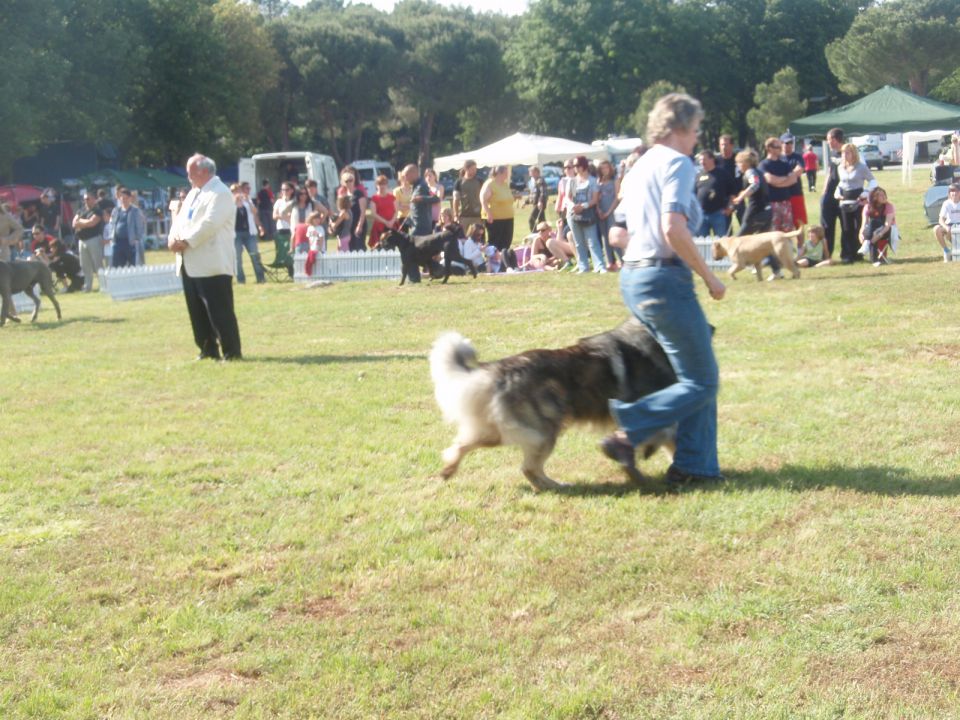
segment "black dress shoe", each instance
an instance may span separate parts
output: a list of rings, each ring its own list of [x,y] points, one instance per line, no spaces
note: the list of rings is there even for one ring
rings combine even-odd
[[[707,476],[684,472],[671,465],[666,472],[665,481],[668,486],[672,489],[678,489],[701,485],[724,482],[726,478],[722,474],[715,476]]]

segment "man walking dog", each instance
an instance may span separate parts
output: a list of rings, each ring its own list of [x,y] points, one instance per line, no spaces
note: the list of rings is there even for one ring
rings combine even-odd
[[[177,253],[177,273],[182,277],[185,298],[195,340],[200,352],[198,359],[238,360],[242,358],[240,336],[234,309],[232,285],[236,262],[234,238],[235,202],[229,189],[216,175],[216,164],[209,158],[197,153],[187,161],[186,168],[192,187],[173,223],[168,240],[168,247]]]

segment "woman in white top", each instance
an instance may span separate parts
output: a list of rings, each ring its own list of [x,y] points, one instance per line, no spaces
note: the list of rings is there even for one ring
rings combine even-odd
[[[861,259],[858,253],[860,244],[859,239],[862,208],[866,202],[869,190],[876,186],[877,182],[869,168],[860,159],[857,147],[851,143],[842,145],[841,152],[842,161],[838,167],[839,182],[834,194],[839,201],[841,225],[841,262],[846,265]]]

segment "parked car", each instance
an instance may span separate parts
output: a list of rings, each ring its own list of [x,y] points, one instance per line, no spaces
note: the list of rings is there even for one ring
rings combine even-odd
[[[559,181],[563,175],[562,169],[559,167],[551,165],[546,165],[542,167],[542,175],[547,187],[548,194],[556,194],[557,192]]]
[[[528,191],[529,171],[528,166],[518,165],[511,168],[510,186],[513,191],[524,193]]]
[[[884,166],[884,156],[876,145],[859,145],[858,150],[861,159],[868,167],[883,170]]]
[[[376,192],[375,180],[377,176],[383,174],[388,178],[388,188],[391,190],[398,185],[395,170],[389,163],[373,160],[355,160],[352,164],[360,176],[357,181],[365,187],[368,197],[373,196]]]

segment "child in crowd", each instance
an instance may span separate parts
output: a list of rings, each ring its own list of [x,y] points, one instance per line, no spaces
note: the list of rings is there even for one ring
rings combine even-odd
[[[435,232],[448,231],[456,232],[459,238],[464,236],[462,226],[455,222],[453,211],[450,207],[441,209],[439,219],[435,227]]]
[[[824,227],[817,225],[815,226],[810,226],[807,231],[807,237],[801,248],[796,262],[798,266],[806,268],[827,266],[831,264],[831,258],[824,259]]]
[[[397,217],[396,199],[389,189],[389,180],[386,176],[381,174],[375,180],[376,193],[371,197],[373,221],[372,228],[368,240],[369,248],[374,249],[379,247],[381,234],[388,228],[393,227]]]
[[[954,183],[949,186],[948,195],[941,208],[937,224],[934,229],[935,237],[942,249],[944,262],[950,262],[952,258],[952,236],[953,228],[957,226],[960,231],[960,184]]]
[[[351,210],[352,198],[347,195],[343,195],[337,198],[337,206],[338,212],[336,216],[331,219],[329,228],[330,234],[338,238],[338,248],[339,252],[348,252],[350,248],[351,232],[353,221],[353,216]]]
[[[307,227],[306,234],[308,245],[308,252],[325,254],[326,246],[326,230],[323,224],[323,213],[319,211],[313,211],[307,218]]]
[[[301,222],[295,224],[290,243],[290,255],[307,253],[309,250],[309,245],[308,232],[310,227],[309,222]],[[309,220],[309,214],[306,219]]]
[[[863,207],[860,239],[862,244],[861,255],[869,252],[871,260],[876,267],[889,262],[888,255],[896,230],[896,218],[894,205],[888,202],[887,195],[883,188],[877,187],[870,191],[867,202]]]

